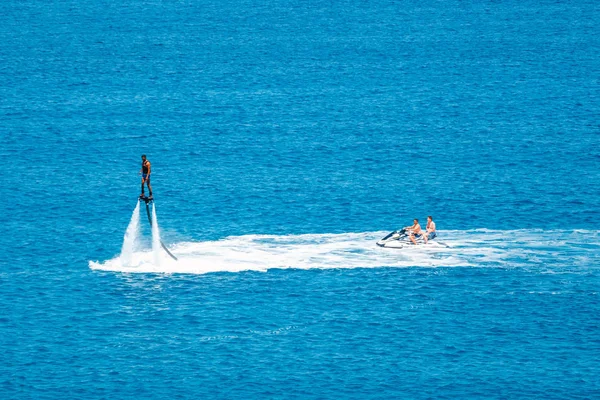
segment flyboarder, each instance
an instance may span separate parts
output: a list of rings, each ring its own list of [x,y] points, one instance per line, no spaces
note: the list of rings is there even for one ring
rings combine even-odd
[[[146,159],[146,155],[142,155],[142,166],[140,172],[142,174],[141,189],[141,194],[140,198],[143,199],[145,198],[144,189],[144,184],[146,184],[148,188],[149,194],[148,200],[153,200],[152,190],[151,185],[151,163]]]

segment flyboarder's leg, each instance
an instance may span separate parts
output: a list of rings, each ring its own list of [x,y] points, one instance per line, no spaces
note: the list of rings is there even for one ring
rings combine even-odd
[[[149,193],[149,199],[152,200],[153,198],[151,184],[150,179],[150,175],[147,176],[146,182],[148,187]]]

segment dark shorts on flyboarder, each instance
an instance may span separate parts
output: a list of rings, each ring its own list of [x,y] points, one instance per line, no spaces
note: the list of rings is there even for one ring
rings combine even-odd
[[[142,174],[142,179],[143,179],[148,183],[150,183],[150,174]]]

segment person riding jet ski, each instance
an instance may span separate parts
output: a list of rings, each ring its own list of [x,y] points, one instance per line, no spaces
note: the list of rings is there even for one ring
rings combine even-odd
[[[402,228],[401,230],[392,232],[377,242],[377,245],[381,247],[396,248],[402,248],[411,244],[416,245],[420,243],[426,243],[430,240],[432,240],[437,236],[435,224],[433,221],[431,216],[429,216],[427,224],[426,231],[423,231],[417,219],[413,219],[413,225]]]

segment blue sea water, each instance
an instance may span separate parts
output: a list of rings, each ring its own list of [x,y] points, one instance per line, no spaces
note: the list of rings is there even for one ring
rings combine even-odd
[[[0,398],[226,398],[600,398],[600,58],[600,9],[595,1],[284,1],[101,0],[27,1],[6,0],[0,3]],[[142,206],[140,237],[130,265],[120,258],[125,233],[139,194],[140,154],[148,154],[161,237],[180,261],[156,260]],[[375,241],[391,230],[433,214],[444,244],[397,250],[376,248]]]

